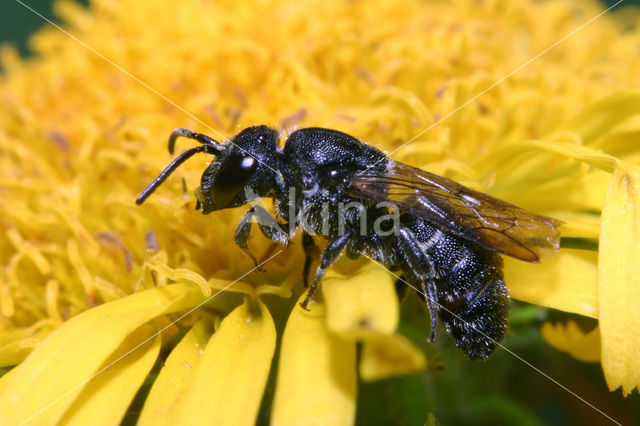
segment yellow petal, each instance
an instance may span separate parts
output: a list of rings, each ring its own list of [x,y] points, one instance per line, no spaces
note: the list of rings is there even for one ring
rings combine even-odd
[[[549,344],[556,348],[569,354],[577,359],[588,362],[596,362],[600,360],[600,331],[597,327],[589,333],[584,333],[573,320],[565,324],[560,323],[556,324],[552,324],[548,322],[544,323],[541,329],[542,336]]]
[[[594,217],[594,215],[582,214],[572,214],[570,215],[565,215],[565,217],[559,216],[557,218],[564,221],[560,228],[560,231],[563,238],[576,238],[599,239],[600,229],[599,217]]]
[[[524,141],[512,144],[515,146],[532,147],[546,150],[552,152],[583,162],[599,169],[609,172],[613,171],[618,161],[616,158],[595,149],[585,146],[572,143],[554,141],[540,140],[532,140],[528,141]]]
[[[18,338],[8,343],[0,343],[0,367],[17,365],[25,359],[41,341],[43,341],[51,332],[51,327],[40,329],[38,332],[23,338]]]
[[[390,335],[395,332],[399,319],[399,305],[394,285],[394,277],[388,272],[374,262],[369,262],[355,273],[347,278],[332,270],[328,271],[325,278],[322,282],[323,295],[326,302],[327,327],[331,332],[339,334],[345,338],[363,338],[370,334],[380,333]]]
[[[184,408],[178,423],[188,425],[254,425],[270,369],[276,342],[276,331],[271,315],[262,302],[257,302],[257,306],[251,306],[247,303],[241,305],[225,318],[208,343],[194,373],[193,382],[185,397]]]
[[[303,425],[352,425],[355,419],[357,383],[356,366],[356,344],[329,333],[325,325],[325,308],[323,304],[314,303],[309,306],[309,312],[303,310],[297,303],[294,307],[287,322],[282,342],[274,401],[271,421],[274,426]],[[305,300],[306,292],[299,301]]]
[[[345,339],[362,341],[363,345],[362,359],[359,365],[361,375],[364,380],[376,380],[399,374],[405,374],[423,370],[427,364],[423,353],[404,337],[395,333],[399,319],[399,305],[394,283],[395,277],[375,262],[370,262],[347,277],[330,270],[322,285],[323,294],[326,302],[327,330]]]
[[[602,213],[602,229],[600,238],[599,277],[600,328],[602,336],[602,364],[608,386],[612,390],[622,386],[623,394],[627,394],[640,384],[640,305],[640,168],[621,163],[613,175]]]
[[[542,264],[532,264],[504,256],[504,268],[505,280],[509,288],[511,297],[531,303],[588,316],[594,318],[598,318],[597,252],[588,250],[562,249],[558,253],[543,260]]]
[[[393,376],[418,372],[426,368],[427,362],[422,350],[418,348],[405,337],[398,334],[392,336],[388,336],[380,334],[375,338],[370,338],[363,342],[363,348],[359,368],[361,379],[368,381],[379,380]]]
[[[640,92],[636,91],[627,91],[608,96],[600,101],[592,103],[563,127],[571,131],[580,134],[583,144],[589,144],[593,141],[605,135],[609,134],[614,127],[630,116],[640,113]]]
[[[638,142],[640,139],[640,130],[633,128],[619,131],[599,139],[596,144],[593,144],[592,147],[599,148],[616,157],[637,163],[639,154],[638,149]],[[635,161],[631,161],[632,157]]]
[[[198,287],[181,283],[141,292],[88,310],[71,319],[55,331],[18,366],[14,369],[0,396],[0,412],[7,423],[17,424],[39,415],[55,424],[77,397],[90,379],[130,333],[149,320],[160,315],[186,309],[195,305],[202,300],[202,294]]]
[[[159,353],[162,339],[160,335],[154,336],[157,331],[156,327],[145,325],[129,335],[123,343],[104,364],[103,368],[111,364],[106,370],[91,380],[61,419],[60,423],[66,425],[84,425],[94,423],[98,418],[102,424],[119,424],[124,416],[132,400],[153,366]],[[138,347],[139,343],[147,341],[143,345]]]
[[[2,392],[6,386],[6,385],[9,381],[9,379],[15,369],[14,369],[7,372],[1,377],[0,378],[0,392]]]
[[[173,425],[177,423],[177,417],[181,414],[185,395],[192,382],[194,371],[200,360],[213,330],[213,324],[208,324],[206,320],[201,320],[191,329],[171,352],[152,387],[137,423],[141,426],[148,425]]]

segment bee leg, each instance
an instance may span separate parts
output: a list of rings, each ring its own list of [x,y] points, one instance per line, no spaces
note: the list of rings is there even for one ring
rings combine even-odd
[[[288,244],[289,236],[284,230],[288,227],[277,222],[265,208],[258,206],[253,206],[242,216],[235,233],[235,242],[252,260],[259,271],[265,271],[259,265],[258,261],[253,255],[248,248],[247,242],[249,238],[254,217],[256,216],[259,228],[264,235],[271,240],[284,245]]]
[[[345,234],[330,242],[329,244],[322,254],[319,267],[317,268],[313,283],[310,287],[306,299],[301,303],[301,307],[306,310],[308,304],[311,300],[313,295],[326,271],[337,258],[348,242],[351,237],[351,234]]]
[[[428,339],[427,339],[430,343],[434,343],[436,340],[436,333],[438,318],[438,303],[436,302],[437,294],[437,290],[433,279],[427,279],[426,281],[422,281],[421,284],[422,291],[425,296],[424,299],[427,305],[430,315],[430,334]]]
[[[408,229],[403,227],[399,231],[399,236],[398,241],[399,249],[403,255],[408,267],[414,276],[413,282],[419,282],[421,289],[414,288],[424,300],[430,315],[430,331],[428,341],[435,342],[438,317],[439,305],[437,301],[437,290],[434,278],[436,275],[434,266],[430,258],[423,253],[412,232]]]
[[[313,237],[305,231],[302,238],[302,242],[305,255],[305,260],[303,272],[303,284],[305,288],[308,288],[308,281],[310,270],[311,264],[314,256],[317,252],[317,247],[314,242]]]
[[[405,298],[408,292],[409,287],[406,283],[406,279],[405,279],[404,275],[403,275],[395,281],[394,285],[396,293],[397,296],[399,301],[402,302]]]

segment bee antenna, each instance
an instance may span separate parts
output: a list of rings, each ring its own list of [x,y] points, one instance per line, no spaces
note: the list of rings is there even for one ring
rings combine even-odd
[[[176,140],[180,136],[195,140],[200,143],[204,145],[209,146],[212,151],[218,151],[213,155],[217,155],[225,149],[225,146],[216,141],[208,136],[200,133],[196,133],[188,129],[184,128],[176,128],[171,132],[168,143],[168,148],[170,153],[173,154]],[[210,151],[206,152],[214,153]]]
[[[192,148],[182,153],[169,164],[139,195],[136,200],[136,204],[140,205],[165,181],[173,171],[179,167],[184,162],[195,154],[201,152],[210,153],[208,154],[217,155],[221,152],[218,148],[209,144],[204,144],[204,145]],[[172,137],[174,140],[174,133],[172,133]],[[170,139],[170,149],[172,144]],[[183,129],[175,129],[179,131]]]

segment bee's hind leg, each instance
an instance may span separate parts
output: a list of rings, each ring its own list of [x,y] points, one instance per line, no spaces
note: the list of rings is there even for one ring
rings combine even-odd
[[[436,285],[434,280],[435,276],[435,270],[431,259],[422,252],[413,233],[404,227],[399,229],[398,247],[404,258],[411,273],[413,279],[404,281],[406,285],[412,286],[424,301],[430,314],[430,332],[427,340],[430,342],[435,342],[439,308]],[[416,287],[419,282],[420,288]]]
[[[431,328],[429,337],[427,340],[431,343],[435,342],[436,338],[436,333],[438,318],[438,313],[439,307],[437,301],[437,293],[433,279],[429,279],[421,282],[422,293],[422,297],[426,304],[429,311],[430,317],[430,326]]]

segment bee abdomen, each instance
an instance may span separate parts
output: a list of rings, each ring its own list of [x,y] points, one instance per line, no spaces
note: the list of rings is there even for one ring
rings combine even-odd
[[[448,234],[424,222],[412,217],[405,217],[405,222],[411,229],[417,240],[422,253],[433,265],[438,298],[438,315],[447,332],[454,338],[456,346],[462,349],[471,359],[487,359],[504,337],[508,321],[508,305],[509,299],[502,272],[502,260],[498,254],[456,236]]]
[[[464,261],[464,266],[458,266],[437,280],[438,295],[440,307],[439,316],[447,332],[453,336],[456,345],[469,355],[473,359],[487,359],[503,339],[506,330],[508,319],[508,306],[509,298],[507,289],[505,285],[501,268],[502,262],[498,255],[480,248],[470,251],[471,255]]]

